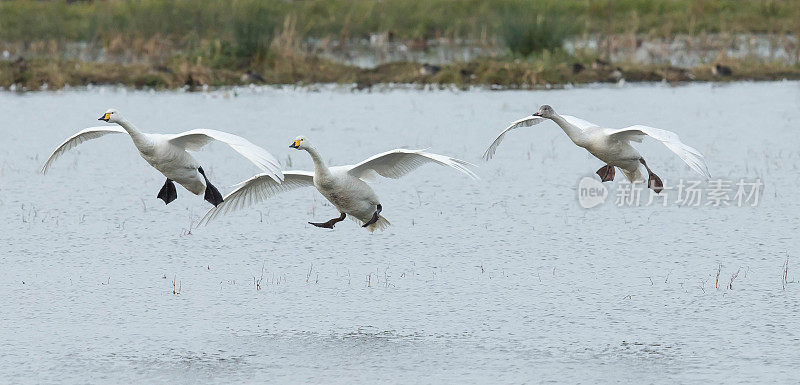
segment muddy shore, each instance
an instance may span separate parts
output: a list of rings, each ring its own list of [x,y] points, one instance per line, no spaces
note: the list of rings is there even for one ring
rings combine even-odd
[[[454,85],[458,87],[481,86],[514,89],[535,88],[570,84],[667,81],[671,83],[720,81],[800,79],[800,68],[765,64],[729,63],[725,65],[706,65],[686,68],[662,65],[621,64],[600,62],[566,62],[542,64],[537,62],[481,60],[437,66],[405,62],[383,64],[369,70],[314,57],[288,57],[276,58],[270,65],[246,70],[224,69],[195,64],[181,63],[158,65],[86,62],[71,60],[44,59],[0,61],[0,86],[7,90],[29,90],[60,89],[67,86],[104,85],[122,85],[138,88],[198,90],[205,86],[214,87],[255,84],[296,84],[325,83],[350,84],[359,89],[368,89],[377,84],[415,84]]]

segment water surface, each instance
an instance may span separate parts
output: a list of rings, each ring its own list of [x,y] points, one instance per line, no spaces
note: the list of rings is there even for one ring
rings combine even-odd
[[[552,382],[581,383],[791,382],[797,380],[800,286],[797,282],[800,157],[797,144],[800,98],[798,82],[724,85],[593,87],[553,91],[394,91],[369,93],[329,90],[257,88],[205,94],[134,92],[113,88],[25,94],[0,93],[0,247],[0,383],[220,383],[243,382],[321,383]],[[167,133],[202,127],[233,131],[263,146],[294,169],[311,169],[308,154],[287,148],[294,135],[305,134],[332,164],[348,164],[396,147],[426,148],[479,164],[480,183],[443,167],[426,166],[400,180],[379,180],[373,185],[393,226],[373,235],[347,220],[329,232],[306,224],[338,216],[314,189],[294,191],[195,229],[195,224],[211,205],[179,188],[179,199],[167,206],[156,197],[164,178],[137,156],[127,136],[113,135],[85,143],[59,160],[45,177],[37,172],[52,149],[73,132],[90,125],[109,107],[116,107],[144,131]],[[588,211],[577,202],[577,182],[602,166],[551,123],[512,132],[490,163],[479,161],[484,149],[507,122],[531,113],[542,103],[611,128],[642,122],[678,132],[683,140],[706,154],[713,176],[731,180],[760,178],[764,184],[757,207],[616,206],[613,201],[621,180],[609,185],[609,202]],[[258,170],[222,144],[212,144],[197,155],[212,181],[224,192]],[[653,169],[669,183],[698,177],[664,147],[652,141],[639,146]],[[780,279],[788,257],[788,283],[784,289]]]

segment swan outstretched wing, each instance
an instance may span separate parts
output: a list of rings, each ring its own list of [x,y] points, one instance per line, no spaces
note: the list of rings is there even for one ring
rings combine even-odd
[[[237,185],[235,190],[224,197],[223,202],[208,211],[201,221],[207,223],[219,215],[238,210],[252,205],[265,200],[280,193],[299,188],[313,186],[313,172],[305,171],[283,171],[284,179],[282,183],[276,182],[272,175],[264,173],[256,175],[249,179]]]
[[[503,140],[506,133],[517,128],[522,127],[527,127],[535,125],[540,123],[546,119],[538,116],[531,115],[524,118],[514,121],[510,125],[500,132],[492,144],[488,147],[483,156],[483,159],[487,160],[487,161],[493,157],[498,147]]]
[[[520,127],[529,127],[540,123],[546,119],[538,116],[531,115],[515,121],[502,131],[499,134],[493,142],[484,153],[483,158],[487,161],[493,157],[498,147],[503,140],[506,133]],[[599,127],[595,124],[570,115],[561,115],[567,122],[575,126],[583,131],[593,127]]]
[[[196,129],[178,134],[168,136],[169,142],[190,151],[197,151],[207,144],[215,140],[228,144],[230,147],[253,163],[273,179],[279,182],[283,179],[280,165],[276,158],[266,150],[237,135],[215,130],[207,129]]]
[[[90,127],[78,132],[66,140],[60,145],[58,146],[45,163],[41,171],[43,174],[47,172],[54,161],[66,152],[84,142],[88,140],[95,139],[110,133],[127,133],[122,127],[108,126],[100,126],[98,127]]]
[[[356,165],[345,166],[350,174],[359,178],[370,179],[376,173],[384,177],[396,179],[405,175],[423,165],[429,163],[436,163],[442,165],[451,167],[467,175],[474,179],[479,179],[467,166],[475,166],[468,162],[447,156],[425,152],[424,150],[395,149],[379,154],[375,155]]]
[[[681,142],[679,136],[675,133],[670,131],[642,125],[636,125],[619,129],[605,129],[604,133],[609,136],[614,136],[620,139],[627,140],[632,140],[641,142],[643,136],[649,136],[660,141],[669,149],[676,154],[692,169],[706,178],[711,178],[703,155],[696,149]]]
[[[585,131],[591,128],[595,128],[595,127],[599,128],[599,125],[570,115],[560,115],[564,120],[580,129],[580,130]]]

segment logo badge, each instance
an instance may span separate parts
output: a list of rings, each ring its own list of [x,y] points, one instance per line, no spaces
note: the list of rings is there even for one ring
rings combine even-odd
[[[589,209],[604,203],[608,195],[608,190],[603,184],[603,183],[591,177],[584,177],[579,181],[578,192],[578,201],[582,208]]]

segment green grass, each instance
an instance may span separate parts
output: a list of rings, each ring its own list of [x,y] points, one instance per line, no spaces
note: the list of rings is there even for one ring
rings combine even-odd
[[[532,54],[547,51],[555,51],[562,48],[564,40],[570,35],[570,29],[565,19],[554,17],[549,17],[543,14],[535,18],[531,19],[525,19],[509,18],[508,22],[504,24],[500,32],[502,39],[513,54],[524,57],[528,57]]]
[[[203,39],[221,39],[242,44],[242,53],[259,51],[279,23],[290,14],[298,17],[297,29],[302,35],[319,37],[364,36],[373,32],[392,31],[400,38],[460,37],[500,36],[507,24],[536,23],[539,17],[565,22],[571,34],[629,32],[633,28],[640,33],[757,32],[795,32],[800,18],[800,3],[794,0],[488,0],[313,0],[292,1],[272,0],[181,0],[95,1],[85,2],[0,0],[0,40],[17,41],[52,39],[95,41],[107,41],[120,36],[149,38],[153,36],[163,36],[182,44],[192,45]]]

